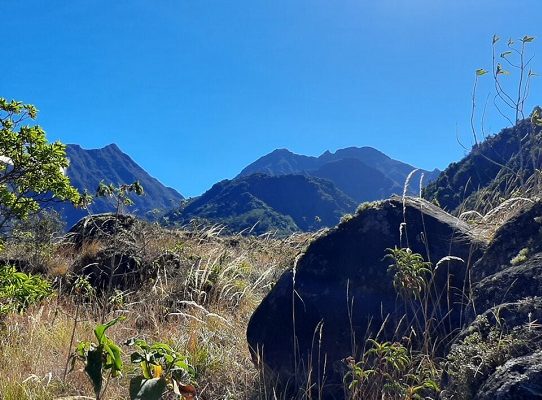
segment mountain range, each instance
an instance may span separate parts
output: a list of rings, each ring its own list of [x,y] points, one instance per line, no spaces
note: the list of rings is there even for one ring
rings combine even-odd
[[[323,178],[331,181],[341,190],[357,202],[369,201],[386,198],[393,194],[402,193],[407,178],[416,168],[410,165],[394,159],[371,147],[349,147],[338,150],[334,153],[327,151],[318,157],[299,155],[285,149],[278,149],[260,158],[243,169],[237,177],[247,176],[256,173],[262,173],[272,176],[292,174],[299,174]],[[440,170],[427,171],[419,168],[412,180],[417,183],[423,173],[423,182],[428,183],[433,181],[439,174]]]
[[[349,147],[332,153],[328,151],[317,157],[296,154],[286,149],[278,149],[260,158],[243,169],[236,178],[219,182],[201,196],[166,214],[164,221],[168,224],[185,224],[194,219],[225,225],[230,232],[250,231],[255,234],[274,230],[282,235],[295,231],[308,231],[336,225],[342,216],[353,211],[359,203],[387,198],[393,194],[401,194],[408,176],[415,170],[418,181],[424,174],[424,181],[429,182],[435,179],[439,171],[425,171],[391,158],[371,147]]]
[[[144,196],[130,196],[134,203],[127,211],[141,217],[152,218],[161,217],[160,221],[170,225],[184,225],[193,220],[222,224],[231,232],[249,231],[255,234],[271,231],[287,234],[296,231],[308,231],[337,224],[342,216],[353,211],[360,202],[386,198],[394,194],[402,193],[406,179],[416,168],[408,164],[393,159],[371,147],[353,147],[337,150],[334,154],[328,151],[317,157],[296,154],[286,149],[278,149],[260,158],[243,169],[236,178],[217,183],[201,196],[187,200],[175,190],[165,186],[150,175],[114,144],[98,149],[84,149],[75,144],[71,144],[65,149],[70,162],[67,173],[76,188],[93,194],[100,183],[119,185],[139,181],[145,190]],[[88,211],[74,208],[71,204],[63,203],[54,204],[53,208],[63,215],[69,227],[89,212],[98,213],[114,211],[115,207],[111,199],[95,199]],[[420,187],[418,182],[423,172],[425,182],[433,181],[440,171],[416,170],[412,186]]]
[[[107,184],[113,183],[114,185],[129,184],[139,180],[145,191],[143,196],[129,196],[134,203],[128,211],[140,217],[144,217],[153,212],[164,212],[178,206],[184,197],[175,190],[162,184],[155,178],[151,176],[125,153],[120,150],[116,144],[111,144],[99,149],[84,149],[76,144],[67,144],[66,151],[69,162],[67,173],[73,185],[81,192],[86,191],[93,195],[101,181]],[[90,205],[89,210],[78,209],[67,203],[55,203],[51,206],[65,218],[68,228],[90,212],[95,213],[111,212],[116,209],[111,199],[98,198]]]

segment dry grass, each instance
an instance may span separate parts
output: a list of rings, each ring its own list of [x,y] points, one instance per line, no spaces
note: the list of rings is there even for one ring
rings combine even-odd
[[[122,313],[127,319],[111,328],[108,335],[120,344],[132,337],[169,343],[188,356],[197,373],[196,380],[200,399],[248,399],[263,398],[258,389],[258,373],[252,364],[245,337],[246,327],[251,314],[283,270],[292,265],[294,258],[305,249],[314,236],[302,235],[281,239],[268,236],[259,238],[235,236],[224,237],[216,234],[216,230],[199,232],[169,231],[149,226],[137,245],[145,261],[159,260],[165,254],[176,262],[170,265],[166,262],[159,266],[157,277],[143,286],[117,294],[115,304],[109,303],[105,319],[109,320]],[[76,298],[63,291],[55,298],[29,309],[23,315],[9,315],[4,319],[0,343],[0,396],[4,400],[49,399],[65,396],[81,395],[92,396],[92,390],[80,363],[63,379],[66,362],[74,349],[69,347],[76,311]],[[104,298],[98,298],[80,305],[74,341],[93,340],[93,327],[101,320]],[[112,381],[107,388],[106,399],[126,399],[129,378],[136,372],[129,360],[130,347],[123,346],[125,369],[123,377]],[[90,242],[80,254],[71,254],[64,249],[56,248],[52,258],[61,266],[98,252],[103,244]],[[60,267],[48,269],[56,274],[64,270]]]

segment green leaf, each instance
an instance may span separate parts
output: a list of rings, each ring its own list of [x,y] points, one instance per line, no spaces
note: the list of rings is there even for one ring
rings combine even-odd
[[[103,362],[102,353],[100,349],[96,349],[94,350],[90,350],[87,355],[87,359],[85,369],[84,369],[91,381],[96,396],[98,396],[102,388],[103,380],[102,374],[102,370]]]
[[[143,374],[143,377],[147,379],[151,379],[152,377],[152,373],[147,362],[148,361],[142,361],[140,364],[141,369]]]
[[[501,64],[497,64],[496,70],[496,74],[499,75],[508,75],[509,73],[510,72],[501,67],[503,66]]]
[[[535,37],[526,35],[520,40],[524,43],[529,43],[534,41]]]
[[[508,55],[512,54],[512,51],[506,51],[500,54],[501,59],[502,58],[506,58]]]
[[[121,356],[122,352],[119,346],[117,346],[112,340],[108,340],[104,345],[104,349],[108,355],[108,359],[106,364],[106,368],[111,369],[114,377],[118,376],[122,370],[123,364]]]
[[[99,343],[100,345],[104,339],[105,333],[106,330],[120,321],[122,321],[126,318],[124,316],[120,316],[104,324],[101,324],[97,325],[94,331],[96,337]]]
[[[166,383],[165,379],[161,378],[146,379],[140,376],[131,379],[129,388],[130,396],[130,400],[159,400],[165,391],[166,389]]]
[[[476,75],[478,76],[482,76],[488,73],[488,71],[484,69],[477,69],[476,71]]]

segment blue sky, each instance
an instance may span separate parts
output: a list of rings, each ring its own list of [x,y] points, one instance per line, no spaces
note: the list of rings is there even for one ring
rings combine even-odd
[[[528,35],[540,36],[530,47],[531,55],[541,50],[542,1],[466,0],[381,0],[365,1],[275,0],[271,1],[137,0],[28,0],[22,1],[0,0],[2,69],[0,73],[0,96],[35,104],[40,110],[39,122],[48,133],[49,139],[95,148],[115,142],[138,163],[164,183],[189,196],[198,195],[220,180],[233,177],[247,164],[276,148],[287,148],[299,154],[315,155],[347,146],[373,146],[393,157],[426,169],[442,168],[465,155],[456,138],[470,146],[469,122],[474,69],[491,66],[491,37],[495,32],[504,38]],[[506,125],[489,103],[483,128],[491,133]],[[488,76],[480,85],[479,107],[483,105],[491,87]],[[540,102],[540,83],[534,81],[528,109]],[[532,62],[542,71],[540,56]]]

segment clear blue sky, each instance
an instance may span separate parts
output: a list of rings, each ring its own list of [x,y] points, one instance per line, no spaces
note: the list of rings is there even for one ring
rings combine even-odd
[[[40,111],[39,123],[47,130],[49,139],[95,148],[114,142],[153,175],[188,196],[198,195],[219,180],[234,176],[247,164],[276,148],[286,148],[298,153],[312,155],[348,146],[373,146],[396,158],[427,169],[443,168],[464,155],[456,135],[470,145],[469,126],[471,92],[475,68],[490,66],[491,37],[495,32],[504,37],[539,36],[531,50],[542,50],[542,0],[479,0],[359,0],[355,1],[287,0],[258,1],[144,0],[0,0],[1,44],[0,96],[36,104]],[[505,125],[488,106],[485,130],[494,131]],[[541,102],[540,83],[534,82],[530,105]],[[482,104],[491,85],[482,83],[480,90]],[[534,63],[542,70],[541,55]]]

